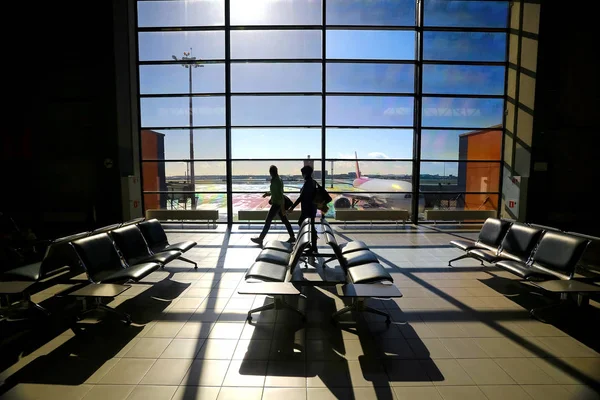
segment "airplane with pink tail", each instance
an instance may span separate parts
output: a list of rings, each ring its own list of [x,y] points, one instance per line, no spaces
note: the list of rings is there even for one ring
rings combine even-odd
[[[334,207],[337,209],[354,207],[357,203],[362,202],[367,204],[372,207],[378,207],[392,209],[402,209],[411,211],[412,207],[412,183],[402,180],[374,178],[370,178],[361,174],[357,153],[355,151],[356,167],[356,177],[351,185],[359,191],[343,194],[334,199]],[[425,201],[423,194],[419,194],[419,214],[424,213]]]

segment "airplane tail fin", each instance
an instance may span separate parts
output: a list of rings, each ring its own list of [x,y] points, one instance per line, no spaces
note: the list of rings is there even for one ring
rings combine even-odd
[[[355,150],[356,168],[356,179],[361,178],[361,174],[358,161],[357,153]]]

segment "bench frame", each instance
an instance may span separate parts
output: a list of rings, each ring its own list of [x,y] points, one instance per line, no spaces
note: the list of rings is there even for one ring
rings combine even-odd
[[[192,210],[179,210],[157,209],[146,210],[146,220],[155,219],[160,221],[175,220],[181,221],[182,229],[184,221],[191,220],[207,221],[207,228],[210,228],[210,224],[212,220],[213,228],[216,228],[216,222],[218,218],[218,210],[204,210],[200,209]],[[186,214],[190,216],[180,217]],[[168,215],[172,213],[172,217]],[[200,216],[193,216],[198,215]]]
[[[409,210],[391,209],[384,209],[380,210],[372,209],[365,210],[353,209],[341,209],[336,211],[335,219],[344,222],[344,228],[346,228],[346,223],[349,221],[370,221],[370,227],[372,227],[374,221],[394,221],[396,224],[397,228],[399,221],[402,221],[403,226],[405,226],[406,222],[409,218]],[[373,218],[373,215],[377,215],[378,212],[383,213],[398,214],[398,218],[390,217],[377,218]],[[349,213],[356,213],[357,218],[349,218],[345,217],[339,218],[337,213],[341,211],[342,216],[347,216],[352,215]],[[370,214],[372,217],[365,217],[365,214]]]

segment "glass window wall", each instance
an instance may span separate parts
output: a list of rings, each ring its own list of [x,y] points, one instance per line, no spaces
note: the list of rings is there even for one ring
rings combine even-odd
[[[158,208],[177,209],[201,208],[219,210],[219,222],[240,222],[238,211],[268,208],[268,199],[261,196],[269,187],[269,167],[276,164],[290,198],[295,199],[303,183],[299,170],[306,164],[314,166],[314,178],[326,187],[334,199],[325,215],[334,222],[336,211],[343,208],[368,209],[407,209],[413,222],[424,221],[425,209],[498,209],[505,109],[505,86],[509,1],[490,0],[327,0],[137,0],[139,97],[144,209]]]

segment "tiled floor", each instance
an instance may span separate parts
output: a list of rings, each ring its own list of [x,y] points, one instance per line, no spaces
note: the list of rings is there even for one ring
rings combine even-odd
[[[426,227],[336,227],[338,242],[359,239],[368,243],[405,296],[394,300],[370,300],[370,305],[390,312],[393,322],[388,328],[383,318],[370,314],[346,315],[338,326],[331,324],[330,315],[344,304],[326,289],[310,288],[298,305],[308,316],[304,325],[292,311],[267,311],[255,314],[251,324],[245,320],[247,311],[270,300],[263,296],[238,295],[236,289],[259,250],[249,241],[261,227],[236,226],[230,232],[222,225],[215,230],[177,229],[169,230],[169,241],[194,240],[199,244],[185,255],[199,263],[197,272],[188,264],[176,261],[145,279],[114,299],[111,305],[132,314],[132,326],[108,319],[96,324],[89,323],[85,333],[76,336],[69,328],[72,318],[44,321],[0,322],[2,345],[0,398],[5,399],[208,399],[407,399],[458,400],[481,399],[599,399],[600,370],[599,339],[597,324],[600,306],[594,300],[586,312],[566,318],[548,312],[549,325],[530,318],[528,309],[551,301],[533,287],[517,282],[512,275],[465,259],[456,263],[456,268],[447,268],[447,260],[461,253],[447,244],[454,234],[476,237],[477,227],[448,227],[442,232]],[[286,239],[287,234],[277,226],[268,237]],[[39,300],[59,290],[52,288],[36,296]]]

